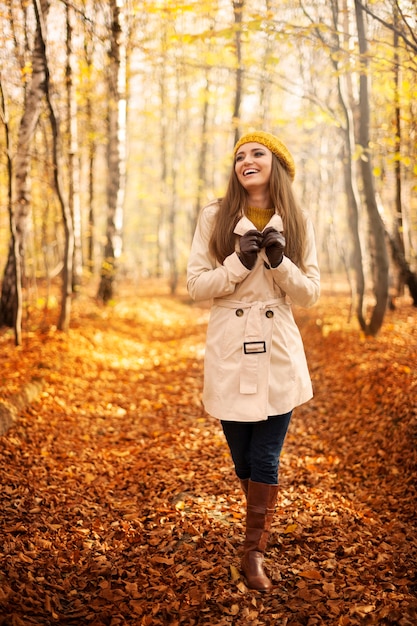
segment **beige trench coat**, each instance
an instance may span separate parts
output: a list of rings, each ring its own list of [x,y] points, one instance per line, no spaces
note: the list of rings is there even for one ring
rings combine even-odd
[[[194,237],[187,268],[187,289],[195,301],[213,300],[208,324],[205,356],[203,401],[206,411],[212,416],[222,420],[249,422],[265,420],[271,415],[284,414],[312,398],[312,387],[301,336],[293,317],[291,303],[305,307],[311,306],[319,299],[320,281],[313,228],[310,218],[306,215],[307,235],[305,258],[306,274],[301,271],[287,256],[277,268],[267,269],[264,263],[268,261],[264,249],[259,253],[255,267],[251,271],[242,265],[236,252],[227,257],[221,265],[209,254],[208,245],[218,203],[213,201],[202,210]],[[247,217],[241,217],[235,229],[236,236],[256,227]],[[283,230],[281,217],[275,214],[266,227],[272,226],[279,230]]]

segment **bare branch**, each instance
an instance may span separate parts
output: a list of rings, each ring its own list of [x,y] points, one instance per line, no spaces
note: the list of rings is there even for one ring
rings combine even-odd
[[[398,6],[398,1],[396,4],[403,20],[411,34],[414,41],[409,40],[402,30],[397,28],[391,23],[384,20],[371,11],[368,7],[361,2],[358,1],[358,6],[365,12],[388,29],[397,34],[404,42],[406,46],[415,52],[417,52],[417,40],[406,20],[403,14]]]

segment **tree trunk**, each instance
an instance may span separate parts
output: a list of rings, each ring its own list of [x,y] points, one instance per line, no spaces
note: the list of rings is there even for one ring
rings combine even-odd
[[[400,89],[400,80],[399,67],[400,63],[398,49],[398,32],[396,29],[393,36],[394,40],[394,75],[395,89],[394,93],[395,107],[395,181],[396,188],[395,207],[396,216],[395,225],[395,234],[396,244],[402,254],[405,256],[403,233],[402,191],[401,182],[401,142],[402,138],[401,127],[401,116],[400,97],[399,93]],[[394,10],[394,23],[397,27],[398,17],[396,7]]]
[[[95,266],[94,261],[95,229],[94,196],[95,189],[94,182],[94,171],[96,148],[94,136],[93,113],[93,109],[91,89],[91,80],[93,65],[93,56],[92,45],[88,38],[88,34],[84,32],[84,49],[85,61],[87,68],[88,84],[86,98],[86,123],[87,145],[87,176],[88,184],[87,188],[88,204],[88,223],[86,235],[87,247],[87,256],[86,263],[87,271],[89,276],[93,275]]]
[[[52,133],[52,156],[54,179],[54,184],[62,214],[65,238],[63,277],[63,282],[61,292],[61,308],[58,323],[58,329],[66,331],[69,326],[71,308],[72,290],[73,253],[74,247],[74,235],[72,218],[68,203],[66,202],[62,187],[63,170],[59,152],[60,136],[60,131],[56,113],[50,90],[50,81],[49,66],[47,54],[45,22],[46,13],[49,8],[45,0],[34,0],[34,4],[38,28],[42,41],[42,52],[44,61],[45,73],[44,89],[49,111],[49,117]]]
[[[121,42],[122,34],[120,9],[116,0],[111,0],[110,4],[112,20],[111,24],[108,77],[108,90],[109,94],[107,126],[108,125],[107,167],[108,178],[107,193],[107,215],[106,241],[101,271],[101,278],[98,293],[98,299],[106,303],[114,297],[114,282],[116,274],[116,263],[121,254],[122,242],[121,236],[124,193],[123,168],[124,164],[125,127],[126,101],[121,92],[125,87],[125,55],[121,48]]]
[[[202,199],[206,183],[207,151],[208,146],[207,141],[208,111],[209,113],[209,94],[210,84],[209,77],[210,69],[208,66],[205,70],[205,83],[203,95],[203,108],[201,118],[202,120],[200,145],[198,157],[197,180],[197,189],[194,213],[191,220],[191,237],[195,230],[199,214],[202,207]]]
[[[166,207],[168,195],[168,164],[167,141],[169,134],[169,126],[168,122],[169,108],[167,105],[167,82],[166,69],[168,65],[168,61],[166,56],[167,44],[167,30],[164,23],[161,30],[161,46],[162,62],[160,65],[160,72],[158,76],[160,107],[159,144],[161,168],[160,179],[160,188],[156,229],[157,239],[157,247],[154,268],[156,277],[160,278],[163,273],[165,247],[164,246],[164,228],[167,208]]]
[[[77,159],[78,149],[77,104],[73,74],[72,26],[72,16],[73,8],[67,3],[65,7],[66,13],[66,126],[67,143],[68,165],[68,202],[74,230],[74,246],[73,261],[72,284],[72,291],[76,292],[81,284],[82,274],[81,217],[79,186],[79,181],[80,175],[78,157]]]
[[[343,96],[340,84],[344,77],[339,77],[339,96],[341,104],[344,109],[346,125],[344,129],[345,146],[343,163],[344,175],[344,185],[347,198],[348,222],[352,240],[352,250],[350,264],[355,274],[356,294],[355,312],[361,328],[365,331],[366,325],[363,310],[365,283],[361,244],[359,232],[359,204],[358,191],[356,185],[354,165],[352,157],[355,145],[352,141],[352,125],[353,121],[349,107]]]
[[[389,241],[393,260],[399,269],[403,281],[407,286],[410,292],[410,294],[413,300],[413,306],[417,307],[417,277],[416,273],[412,272],[409,264],[406,259],[403,251],[403,247],[398,244],[398,237],[390,235],[387,229],[386,231],[386,235]]]
[[[271,70],[270,59],[274,50],[276,33],[271,31],[266,33],[265,32],[266,40],[265,49],[263,55],[263,61],[261,64],[260,72],[259,93],[260,118],[263,120],[265,127],[270,127],[274,112],[274,108],[271,104]],[[267,14],[272,14],[273,8],[271,0],[266,0],[265,7]]]
[[[338,78],[338,97],[345,118],[344,135],[344,185],[347,198],[348,220],[352,241],[351,265],[354,271],[356,286],[356,297],[355,310],[358,321],[362,330],[365,331],[366,325],[363,309],[365,286],[365,280],[363,268],[363,258],[361,246],[359,222],[360,195],[357,186],[357,175],[353,156],[355,149],[355,133],[353,116],[347,84],[347,77],[341,74],[336,54],[334,63]],[[333,9],[335,33],[339,33],[338,24],[339,19],[337,2],[333,2]],[[343,13],[345,22],[343,30],[348,36],[348,27],[347,22],[348,12],[345,4]],[[338,53],[340,50],[339,35],[336,35],[338,43]]]
[[[398,24],[398,12],[397,7],[394,7],[394,24],[396,28],[393,35],[394,51],[395,110],[395,183],[396,187],[394,232],[392,236],[387,233],[390,243],[393,260],[398,269],[398,273],[396,291],[399,296],[403,293],[404,284],[406,284],[413,300],[413,305],[417,307],[417,274],[412,272],[409,264],[406,259],[406,255],[404,239],[404,220],[402,204],[401,152],[402,138],[400,94],[400,62],[398,50],[399,43]],[[393,301],[391,301],[392,306],[394,307]]]
[[[171,168],[170,185],[171,187],[170,200],[167,211],[168,247],[167,252],[170,274],[170,293],[174,295],[178,285],[177,246],[176,239],[176,222],[178,206],[177,177],[178,179],[178,159],[174,157],[171,162]],[[179,100],[181,77],[180,71],[177,71],[176,76],[177,85],[176,96],[174,126],[174,144],[179,146],[180,137],[185,137],[186,131],[180,124],[179,114],[180,104]]]
[[[368,88],[368,53],[363,14],[359,1],[355,0],[355,9],[361,65],[359,92],[359,143],[362,149],[360,164],[363,184],[363,192],[369,220],[371,252],[373,265],[373,272],[375,303],[370,320],[365,326],[364,330],[366,334],[375,336],[381,328],[387,307],[388,297],[388,257],[385,236],[384,224],[379,213],[374,188],[371,158],[371,151],[369,147],[369,128],[370,110]]]
[[[13,308],[13,325],[15,337],[15,344],[18,346],[22,344],[21,322],[22,318],[22,298],[20,257],[16,232],[16,226],[13,208],[12,188],[13,170],[11,140],[8,115],[1,74],[0,75],[0,116],[4,124],[6,149],[7,175],[7,199],[11,237],[11,247],[13,254],[13,264],[9,267],[10,271],[14,271],[14,276],[10,276],[10,280],[15,286],[15,300]],[[2,323],[2,308],[0,302],[0,326]]]
[[[21,270],[19,280],[23,281],[25,273],[25,252],[27,232],[27,226],[30,210],[30,187],[29,183],[30,169],[30,146],[41,111],[46,75],[45,61],[43,51],[43,41],[40,27],[38,22],[31,61],[32,69],[30,84],[26,96],[23,115],[20,121],[16,154],[14,158],[14,167],[13,178],[15,183],[13,209],[15,232],[15,238],[12,234],[2,285],[1,302],[1,315],[0,320],[2,325],[13,327],[16,321],[17,302],[19,297],[18,292],[22,287],[15,282],[19,273],[16,267],[16,256],[18,257]],[[49,4],[46,0],[42,0],[42,5],[45,16],[49,8]]]
[[[92,276],[94,273],[94,266],[95,224],[94,201],[94,175],[95,153],[96,149],[93,140],[90,138],[88,149],[88,222],[87,245],[87,265],[88,271]],[[87,105],[87,115],[90,122],[91,122],[91,100]]]
[[[242,95],[242,88],[244,71],[242,65],[242,52],[241,48],[242,26],[242,21],[244,4],[244,0],[233,0],[233,6],[235,26],[236,65],[236,80],[235,95],[233,115],[233,124],[235,128],[234,144],[238,141],[240,134],[239,130],[240,120],[240,110]]]

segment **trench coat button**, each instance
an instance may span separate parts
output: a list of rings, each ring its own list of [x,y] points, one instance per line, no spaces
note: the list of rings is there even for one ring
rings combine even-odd
[[[237,315],[235,316],[241,317],[245,314],[244,313],[243,309],[239,309],[241,308],[237,309],[235,313]]]
[[[274,316],[274,312],[271,310],[267,310],[265,314],[267,318],[272,318]]]

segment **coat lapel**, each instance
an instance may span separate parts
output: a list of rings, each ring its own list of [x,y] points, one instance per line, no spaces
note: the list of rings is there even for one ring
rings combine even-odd
[[[233,232],[237,235],[242,236],[248,231],[256,228],[254,224],[244,215],[237,223]],[[274,214],[268,223],[265,228],[273,227],[280,232],[283,232],[283,225],[282,218],[278,214]]]

